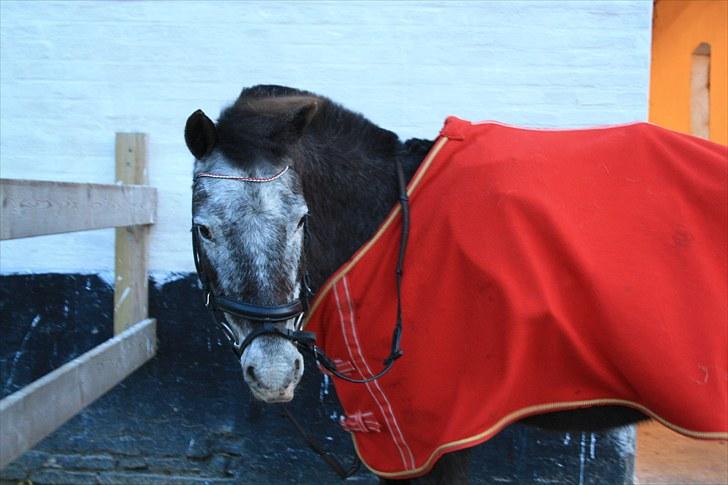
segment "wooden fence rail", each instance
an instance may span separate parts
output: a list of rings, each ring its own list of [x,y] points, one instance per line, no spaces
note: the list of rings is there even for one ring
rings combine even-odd
[[[156,349],[156,322],[151,318],[136,324],[120,334],[108,340],[0,401],[0,428],[2,432],[0,451],[0,467],[3,467],[41,440],[102,395],[155,355]]]
[[[118,133],[116,137],[116,185],[0,179],[0,240],[113,227],[117,227],[115,246],[116,251],[114,313],[114,337],[0,401],[0,469],[10,463],[114,386],[156,354],[156,321],[147,317],[147,270],[149,225],[156,221],[157,193],[155,188],[147,186],[147,135],[138,133]]]
[[[52,234],[134,225],[151,224],[155,222],[156,208],[156,189],[146,186],[80,183],[9,179],[0,179],[0,196],[2,203],[0,229],[0,240],[4,240]]]

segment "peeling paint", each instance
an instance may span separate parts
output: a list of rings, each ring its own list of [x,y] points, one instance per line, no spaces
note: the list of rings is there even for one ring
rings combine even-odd
[[[115,275],[114,271],[102,271],[95,274],[107,285],[112,288],[114,287],[115,279]],[[87,289],[90,289],[90,281],[88,287],[87,285]]]
[[[326,374],[322,374],[322,378],[320,387],[319,396],[319,400],[323,402],[326,396],[329,395],[330,389],[330,377]]]
[[[580,435],[579,462],[579,485],[584,485],[585,468],[586,448],[586,437],[584,432],[581,432]]]
[[[620,456],[623,457],[634,456],[636,449],[635,450],[636,442],[636,429],[632,426],[625,426],[618,429],[611,433],[612,440],[614,443]]]
[[[41,315],[39,314],[33,318],[30,325],[30,329],[26,333],[22,341],[19,349],[15,353],[11,365],[11,367],[8,378],[5,384],[5,388],[8,389],[13,382],[15,377],[18,362],[24,351],[29,341],[34,330],[37,326],[41,319]]]
[[[186,278],[190,274],[185,272],[172,271],[170,272],[156,271],[149,275],[156,289],[160,289],[164,286],[170,283]]]

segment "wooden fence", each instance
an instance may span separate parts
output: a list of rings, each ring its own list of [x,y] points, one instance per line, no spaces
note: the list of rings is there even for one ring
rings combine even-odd
[[[149,226],[156,221],[157,189],[148,186],[147,166],[148,139],[146,134],[120,133],[116,135],[116,185],[0,179],[1,218],[0,225],[0,240],[104,228],[116,227],[115,250],[114,337],[28,385],[0,401],[0,468],[4,467],[63,424],[154,356],[156,352],[156,320],[147,318],[148,298],[147,271]]]

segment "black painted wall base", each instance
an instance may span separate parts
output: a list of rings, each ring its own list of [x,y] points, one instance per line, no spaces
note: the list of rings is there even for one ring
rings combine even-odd
[[[280,407],[254,401],[244,384],[239,366],[201,303],[195,276],[183,275],[161,286],[150,281],[150,316],[158,319],[159,355],[29,452],[0,471],[0,484],[28,480],[35,484],[59,484],[114,483],[125,484],[340,483],[339,479],[306,445],[281,414]],[[96,275],[45,274],[0,276],[0,394],[6,396],[112,336],[112,288]],[[634,433],[631,427],[606,433],[550,433],[515,424],[477,449],[472,461],[471,484],[620,484],[633,482]],[[319,439],[344,459],[353,457],[350,439],[338,426],[339,409],[332,386],[308,360],[304,378],[290,407]],[[378,483],[375,477],[363,469],[353,479],[360,483]]]

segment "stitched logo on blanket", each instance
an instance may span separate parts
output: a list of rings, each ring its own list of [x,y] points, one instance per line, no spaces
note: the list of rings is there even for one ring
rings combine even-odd
[[[385,377],[367,384],[334,383],[345,413],[341,424],[351,432],[358,454],[370,469],[383,476],[404,478],[425,474],[441,454],[484,442],[510,423],[530,415],[597,405],[626,405],[640,410],[679,432],[698,438],[728,439],[728,310],[727,306],[728,166],[726,147],[644,123],[585,130],[529,130],[492,123],[473,124],[451,116],[408,187],[411,204],[411,229],[403,283],[403,355]],[[313,305],[307,328],[318,333],[319,343],[343,370],[360,379],[377,373],[388,353],[396,311],[395,269],[401,228],[399,208],[394,209],[377,233],[324,285]]]

